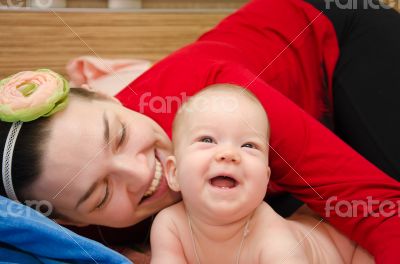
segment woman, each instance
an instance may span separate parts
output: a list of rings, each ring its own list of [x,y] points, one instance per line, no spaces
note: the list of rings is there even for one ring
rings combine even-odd
[[[400,258],[396,245],[399,241],[400,224],[395,217],[365,215],[361,207],[353,208],[351,214],[344,217],[341,205],[355,201],[367,201],[368,195],[375,200],[370,209],[376,212],[384,201],[395,205],[389,209],[397,209],[400,195],[400,186],[350,148],[314,119],[332,121],[329,115],[340,97],[330,97],[340,76],[347,76],[353,53],[343,55],[338,62],[338,25],[347,19],[339,9],[329,10],[327,16],[306,1],[294,0],[281,1],[257,0],[250,3],[226,19],[196,42],[174,53],[154,66],[116,96],[125,106],[138,112],[132,112],[111,101],[100,98],[89,100],[83,95],[72,95],[69,106],[51,117],[30,123],[33,128],[27,132],[22,128],[15,147],[14,159],[20,163],[13,166],[13,175],[25,175],[22,166],[37,177],[30,182],[17,183],[15,188],[20,200],[33,199],[51,201],[57,211],[52,215],[62,223],[78,225],[96,224],[117,227],[132,225],[178,200],[179,196],[168,189],[158,167],[164,168],[165,157],[171,153],[169,139],[173,117],[178,107],[177,99],[194,94],[205,86],[215,83],[232,83],[246,87],[258,97],[268,113],[271,126],[271,163],[273,190],[278,193],[283,190],[290,192],[328,219],[330,223],[371,252],[381,264]],[[37,132],[34,142],[40,146],[41,155],[33,155],[28,162],[20,155],[26,136],[35,136],[33,131]],[[339,44],[347,48],[346,37],[353,36],[346,32],[339,36]],[[375,18],[388,11],[379,10],[370,15]],[[44,123],[42,134],[36,128],[40,122]],[[367,84],[379,76],[369,75]],[[392,18],[398,22],[398,16],[390,13]],[[329,19],[330,12],[339,16]],[[9,131],[5,128],[2,133],[1,138]],[[36,173],[31,164],[37,164]]]

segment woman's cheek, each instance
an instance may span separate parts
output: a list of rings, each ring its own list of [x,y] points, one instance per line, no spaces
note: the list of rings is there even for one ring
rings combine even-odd
[[[117,214],[115,213],[122,215],[133,215],[132,211],[134,210],[132,209],[137,207],[137,205],[132,203],[134,202],[130,199],[129,195],[125,193],[121,190],[117,190],[113,189],[113,194],[107,208],[110,214]]]

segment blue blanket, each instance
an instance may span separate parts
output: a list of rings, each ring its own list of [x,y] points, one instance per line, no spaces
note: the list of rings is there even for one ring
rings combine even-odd
[[[48,264],[71,263],[100,263],[115,264],[132,263],[127,258],[95,241],[80,236],[57,224],[36,211],[30,208],[0,196],[0,263],[44,263]]]

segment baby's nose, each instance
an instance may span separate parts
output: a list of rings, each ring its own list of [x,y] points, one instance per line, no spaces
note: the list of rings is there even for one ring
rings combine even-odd
[[[220,162],[228,162],[239,163],[241,160],[240,156],[236,151],[232,150],[225,150],[216,154],[216,160]]]

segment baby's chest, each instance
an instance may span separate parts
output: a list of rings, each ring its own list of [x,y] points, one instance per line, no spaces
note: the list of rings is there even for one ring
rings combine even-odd
[[[236,264],[238,259],[240,264],[249,264],[247,263],[257,264],[258,262],[257,258],[258,254],[255,249],[251,248],[249,244],[244,241],[243,244],[239,243],[234,245],[230,244],[218,243],[207,241],[199,241],[185,234],[181,239],[183,249],[187,262],[191,264],[205,263],[210,264]]]

